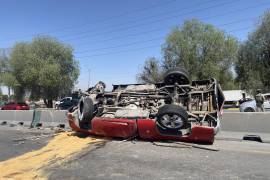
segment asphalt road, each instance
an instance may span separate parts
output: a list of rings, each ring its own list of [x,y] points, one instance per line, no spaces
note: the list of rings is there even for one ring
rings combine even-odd
[[[117,180],[126,179],[270,179],[270,144],[247,141],[241,141],[237,139],[231,140],[217,139],[213,145],[204,145],[204,146],[218,149],[220,151],[212,151],[184,146],[180,147],[166,147],[154,145],[152,142],[137,140],[130,141],[114,140],[107,140],[103,143],[96,145],[92,145],[87,148],[82,150],[75,156],[63,163],[52,166],[44,167],[48,178],[53,180],[58,179],[113,179]],[[45,146],[52,137],[49,136],[55,132],[48,130],[31,130],[21,127],[8,127],[0,126],[0,161],[4,161],[8,159]],[[24,141],[13,141],[24,138]],[[80,137],[84,139],[89,137]]]
[[[51,136],[51,135],[55,132],[49,129],[42,130],[36,129],[30,129],[27,127],[21,126],[17,126],[11,127],[8,125],[2,126],[4,125],[0,125],[0,162],[23,154],[27,152],[39,149],[45,145],[46,145]]]
[[[216,152],[206,150],[191,148],[182,148],[162,147],[156,146],[149,142],[138,141],[132,142],[110,141],[101,147],[88,150],[84,152],[79,156],[71,161],[63,165],[46,170],[51,173],[49,179],[110,179],[114,180],[129,179],[246,179],[270,179],[270,174],[269,170],[270,164],[270,152],[269,154],[270,145],[251,142],[221,141],[216,141],[215,146],[220,148],[220,151]]]

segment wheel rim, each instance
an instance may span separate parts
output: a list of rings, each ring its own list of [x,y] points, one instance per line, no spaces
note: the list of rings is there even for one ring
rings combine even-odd
[[[166,82],[170,84],[176,84],[174,83],[183,84],[189,84],[189,79],[183,74],[172,73],[168,75],[165,79]]]
[[[182,127],[184,123],[182,117],[175,114],[169,115],[171,114],[166,114],[161,117],[161,121],[160,121],[162,125],[168,128],[172,128],[175,129],[180,128]]]

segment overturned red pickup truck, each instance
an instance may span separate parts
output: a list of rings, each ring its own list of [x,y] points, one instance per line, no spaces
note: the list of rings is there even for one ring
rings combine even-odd
[[[84,93],[77,106],[69,109],[68,120],[71,128],[75,131],[88,134],[122,138],[130,138],[137,137],[148,140],[171,140],[201,143],[213,143],[215,134],[220,130],[220,117],[224,100],[224,96],[220,87],[215,79],[201,80],[190,81],[188,74],[184,69],[176,69],[165,73],[163,82],[154,84],[129,84],[113,85],[112,91],[106,92],[104,83],[100,82],[94,87],[89,89],[86,93]]]

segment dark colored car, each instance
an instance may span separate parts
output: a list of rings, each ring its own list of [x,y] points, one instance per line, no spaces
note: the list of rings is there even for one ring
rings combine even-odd
[[[143,139],[154,140],[174,140],[203,143],[213,143],[215,134],[220,130],[220,117],[225,98],[218,82],[214,79],[190,81],[188,74],[184,69],[178,69],[169,71],[165,74],[163,82],[152,84],[128,84],[114,85],[113,90],[109,92],[105,92],[105,84],[101,81],[93,88],[86,92],[79,102],[77,107],[71,108],[68,116],[69,124],[74,131],[81,132],[87,134],[125,138],[139,137]]]
[[[14,102],[10,102],[6,104],[1,107],[1,110],[28,110],[31,108],[24,102],[20,102],[16,103]]]
[[[79,100],[80,99],[72,99],[70,98],[63,101],[60,101],[60,104],[58,105],[58,109],[62,110],[66,110],[72,107],[77,105]]]

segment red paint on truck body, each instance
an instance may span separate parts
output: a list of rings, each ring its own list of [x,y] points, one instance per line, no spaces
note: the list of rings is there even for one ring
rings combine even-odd
[[[91,135],[98,135],[108,137],[112,137],[127,138],[137,136],[143,139],[150,140],[172,140],[189,142],[204,143],[214,143],[214,128],[206,126],[202,126],[198,125],[192,126],[190,134],[182,136],[172,136],[164,135],[160,134],[156,127],[155,120],[151,119],[128,119],[122,118],[118,119],[114,118],[106,118],[96,117],[92,119],[91,124],[91,129],[89,130],[82,129],[78,126],[74,117],[73,118],[71,113],[68,116],[69,123],[71,128],[75,131]]]
[[[214,139],[214,128],[206,126],[202,126],[196,125],[191,127],[191,133],[187,135],[176,137],[178,136],[172,136],[164,135],[160,134],[156,127],[156,125],[155,120],[149,119],[144,119],[142,120],[138,120],[138,133],[140,137],[144,139],[155,140],[174,140],[190,142],[207,143],[213,143]]]
[[[92,132],[96,134],[96,135],[100,135],[108,137],[114,137],[127,138],[135,136],[137,132],[137,125],[136,120],[123,119],[107,118],[97,118],[97,117],[92,120]]]

